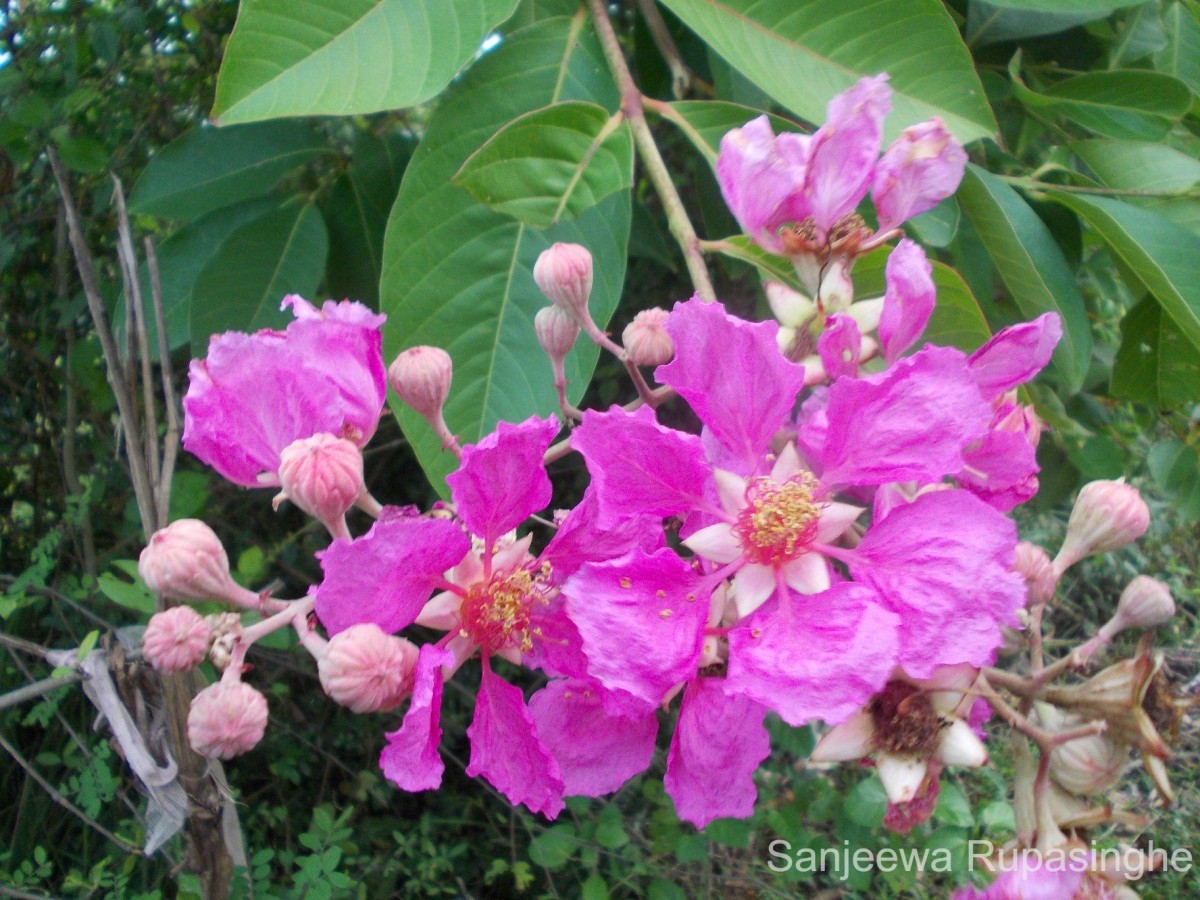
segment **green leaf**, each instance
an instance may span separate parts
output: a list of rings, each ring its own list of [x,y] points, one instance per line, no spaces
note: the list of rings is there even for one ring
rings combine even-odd
[[[1165,145],[1153,143],[1096,139],[1071,143],[1072,150],[1104,186],[1124,190],[1161,191],[1191,191],[1200,181],[1200,160]],[[1128,197],[1123,199],[1134,206],[1153,211],[1177,224],[1200,234],[1200,196],[1188,197]]]
[[[799,282],[793,266],[786,257],[772,254],[762,248],[746,235],[735,235],[712,243],[707,248],[726,256],[746,262],[755,267],[765,279],[777,281],[799,289]]]
[[[1119,68],[1128,63],[1135,63],[1166,48],[1168,39],[1158,4],[1145,4],[1132,11],[1118,29],[1114,40],[1109,49],[1109,68]]]
[[[405,135],[395,134],[380,137],[363,132],[355,138],[352,164],[337,180],[321,208],[329,231],[330,252],[326,271],[326,290],[330,296],[356,299],[374,308],[378,307],[384,231],[406,167],[417,142]]]
[[[836,94],[851,87],[862,76],[888,71],[894,91],[893,112],[885,128],[889,140],[908,126],[938,114],[963,144],[996,133],[997,125],[969,55],[948,12],[938,0],[859,0],[849,10],[844,0],[796,0],[786,3],[764,3],[759,0],[663,0],[664,4],[724,58],[777,101],[809,122],[824,122],[826,105]]]
[[[1184,336],[1196,347],[1200,347],[1200,237],[1150,212],[1110,198],[1092,197],[1086,198],[1053,190],[1049,195],[1081,216],[1105,241],[1112,252],[1156,299]]]
[[[876,828],[882,823],[887,807],[887,798],[882,785],[876,777],[868,776],[857,783],[847,794],[841,811],[851,823],[867,828]]]
[[[314,0],[259,0],[243,4],[224,54],[212,116],[223,124],[302,115],[350,115],[412,106],[436,96],[479,50],[486,35],[514,11],[518,0],[338,0],[337,4]]]
[[[947,197],[931,209],[911,219],[906,223],[923,245],[940,249],[948,247],[953,241],[956,235],[961,216],[958,206],[953,197]]]
[[[1174,500],[1176,509],[1186,522],[1200,520],[1200,458],[1195,448],[1178,441],[1169,441],[1153,446],[1148,455],[1148,468],[1155,483]]]
[[[590,312],[602,328],[615,308],[624,277],[631,209],[629,193],[615,194],[573,220],[540,232],[487,208],[449,180],[469,156],[504,125],[522,113],[566,99],[583,99],[614,110],[619,100],[594,35],[580,19],[548,19],[513,34],[476,64],[443,98],[408,169],[390,219],[384,245],[381,308],[390,316],[385,327],[385,349],[388,360],[403,347],[426,343],[444,347],[453,357],[455,377],[444,413],[449,426],[464,444],[476,441],[502,419],[519,422],[532,414],[551,415],[558,407],[550,365],[533,333],[532,318],[547,302],[531,277],[539,253],[557,240],[587,245],[596,260]],[[434,487],[445,492],[444,477],[456,464],[423,420],[408,408],[397,408],[401,423]],[[596,363],[597,349],[582,340],[567,358],[568,397],[578,403]]]
[[[1174,76],[1188,85],[1194,95],[1200,95],[1200,26],[1195,17],[1183,3],[1176,2],[1167,7],[1163,17],[1167,36],[1167,45],[1152,58],[1157,71]]]
[[[663,118],[678,127],[715,170],[715,166],[721,139],[730,130],[744,126],[748,122],[765,114],[762,110],[738,104],[721,101],[680,101],[670,103],[668,112],[663,113]],[[781,116],[767,114],[772,127],[776,134],[788,131],[794,132],[804,130],[795,123]]]
[[[74,137],[64,135],[54,140],[63,163],[71,170],[85,174],[95,174],[103,171],[108,167],[110,160],[110,153],[100,142],[85,136]]]
[[[1200,400],[1200,350],[1192,345],[1154,299],[1147,296],[1126,314],[1121,323],[1122,340],[1114,362],[1111,379],[1111,392],[1114,397],[1151,404],[1161,409],[1169,409]]]
[[[633,184],[633,144],[631,131],[620,114],[612,114],[597,104],[580,101],[565,101],[523,115],[510,122],[469,157],[453,179],[483,204],[541,230],[563,220],[574,218],[614,192],[628,190]]]
[[[597,874],[591,876],[582,883],[581,890],[581,900],[606,900],[610,895],[608,885],[602,876]]]
[[[615,850],[625,845],[630,841],[624,826],[621,809],[613,804],[605,807],[599,815],[594,836],[595,840],[600,846],[610,850]]]
[[[1064,334],[1053,355],[1053,365],[1061,377],[1067,393],[1078,392],[1089,365],[1092,349],[1092,339],[1083,300],[1076,286],[1074,276],[1048,228],[1017,192],[995,176],[973,165],[969,165],[957,195],[960,207],[976,229],[1012,299],[1025,317],[1032,318],[1049,311],[1058,312],[1062,318]]]
[[[530,858],[536,864],[548,869],[559,868],[569,860],[578,845],[578,839],[573,828],[565,824],[551,827],[534,837],[530,843]]]
[[[1140,5],[1147,0],[986,0],[970,0],[968,7],[967,39],[974,46],[1057,33],[1094,20],[1105,18],[1118,9]]]
[[[144,618],[153,615],[157,609],[154,595],[139,578],[132,583],[123,580],[108,572],[100,574],[97,580],[97,587],[108,599],[121,606],[134,611]]]
[[[191,306],[190,330],[193,353],[199,356],[205,353],[210,335],[227,330],[252,331],[263,328],[284,326],[292,317],[279,309],[285,295],[295,293],[312,297],[320,282],[328,248],[326,228],[315,205],[294,203],[247,223],[232,233],[196,279]]]
[[[207,265],[221,252],[222,248],[242,226],[261,218],[278,208],[276,201],[268,198],[256,198],[215,210],[185,225],[156,246],[169,347],[173,350],[190,342],[191,306],[196,280]],[[146,311],[152,358],[158,359],[157,327],[151,307],[147,306]],[[123,336],[127,299],[121,294],[114,317],[114,333]],[[148,268],[143,262],[140,273],[144,305],[150,303],[151,291]]]
[[[942,824],[971,828],[974,824],[974,819],[972,815],[969,801],[962,789],[956,783],[949,781],[944,781],[941,786],[933,816],[935,821]]]
[[[158,153],[143,171],[130,194],[129,207],[131,213],[183,219],[193,218],[215,209],[268,193],[288,171],[329,150],[326,141],[308,125],[295,122],[275,122],[228,128],[200,127],[183,135]]]
[[[1028,88],[1020,78],[1020,52],[1013,57],[1009,70],[1014,90],[1021,103],[1031,110],[1044,110],[1064,117],[1083,127],[1110,137],[1137,140],[1156,140],[1162,138],[1189,109],[1192,98],[1187,85],[1172,76],[1141,70],[1122,70],[1089,72],[1069,78],[1039,92]]]

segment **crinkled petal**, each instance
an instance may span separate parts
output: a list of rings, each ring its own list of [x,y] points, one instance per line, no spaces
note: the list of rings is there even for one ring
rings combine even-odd
[[[377,522],[367,534],[352,541],[338,540],[318,555],[325,576],[316,593],[315,612],[331,635],[359,623],[374,623],[386,632],[393,633],[411,624],[420,613],[444,572],[460,562],[470,549],[470,541],[457,524],[451,521],[420,518],[394,518]]]
[[[1062,334],[1061,319],[1057,313],[1049,312],[1032,321],[1008,327],[999,332],[969,356],[969,366],[984,396],[992,398],[1032,379],[1047,365]]]
[[[730,131],[722,138],[717,163],[718,179],[725,201],[744,232],[767,249],[778,252],[783,248],[776,234],[780,226],[793,219],[794,200],[802,197],[801,189],[805,167],[804,156],[794,140],[785,154],[781,152],[767,116],[763,115],[741,127]],[[797,134],[800,149],[808,138]]]
[[[473,533],[483,538],[489,549],[498,537],[515,528],[531,514],[546,507],[551,499],[552,487],[543,462],[543,456],[559,430],[559,423],[552,417],[543,420],[534,416],[519,424],[501,422],[494,431],[476,444],[464,448],[459,469],[446,478],[459,516]]]
[[[696,596],[697,574],[671,550],[664,549],[650,555],[637,550],[615,561],[585,564],[561,589],[568,600],[567,610],[581,634],[589,674],[611,690],[624,690],[651,705],[656,704],[677,684],[693,676],[699,662],[709,598]]]
[[[470,777],[482,776],[501,792],[513,804],[521,804],[553,820],[563,808],[564,783],[559,765],[539,738],[534,720],[526,706],[521,691],[495,674],[485,660],[473,722],[466,732],[472,746],[466,774]]]
[[[596,489],[590,483],[581,501],[562,521],[540,558],[552,564],[551,579],[553,584],[561,584],[585,562],[601,562],[621,556],[636,548],[651,553],[665,545],[661,517],[650,515],[629,515],[604,527],[599,526],[600,504]]]
[[[631,414],[614,405],[607,413],[586,411],[582,422],[571,434],[571,445],[583,455],[593,480],[600,505],[598,523],[606,526],[632,516],[665,516],[679,514],[704,503],[712,475],[699,438],[658,424],[651,409],[644,406]]]
[[[830,386],[823,417],[806,420],[800,431],[800,445],[811,454],[824,482],[831,485],[877,485],[895,481],[935,482],[963,468],[962,447],[983,436],[991,417],[991,406],[980,393],[966,367],[965,356],[950,348],[928,346],[877,375],[855,379],[841,379]]]
[[[774,322],[751,323],[729,315],[720,303],[707,303],[697,298],[676,305],[665,324],[676,346],[675,360],[657,369],[656,378],[682,395],[720,443],[744,464],[754,465],[769,447],[772,438],[783,425],[805,380],[802,367],[788,361],[779,351],[776,339],[778,327]]]
[[[652,709],[643,709],[639,715],[631,717],[609,714],[601,698],[602,688],[585,682],[572,680],[553,680],[530,698],[529,709],[540,739],[560,766],[566,796],[600,796],[619,789],[627,780],[646,769],[653,757],[657,728],[657,717]]]
[[[415,671],[412,698],[400,729],[386,735],[388,743],[380,754],[380,765],[385,777],[406,791],[434,790],[440,787],[444,766],[437,749],[441,739],[440,716],[443,686],[442,666],[452,663],[453,654],[430,643],[421,647]]]
[[[567,613],[565,597],[556,591],[544,604],[535,604],[530,613],[530,627],[536,635],[529,650],[521,654],[521,662],[531,668],[541,669],[551,676],[577,678],[585,678],[587,673],[587,661],[577,627]]]
[[[812,136],[805,187],[810,199],[812,216],[819,229],[826,233],[841,217],[853,212],[868,191],[881,146],[883,121],[891,109],[891,91],[886,73],[861,79],[855,86],[832,99],[828,105],[826,123]]]
[[[887,287],[878,332],[885,360],[890,364],[902,355],[922,334],[934,309],[936,298],[935,288],[932,279],[932,267],[920,245],[906,238],[901,240],[889,256],[886,266]]]
[[[880,231],[886,231],[932,208],[956,191],[965,170],[967,154],[937,116],[927,121],[907,128],[887,149],[875,168],[872,190],[872,198],[877,210]]]
[[[818,352],[825,371],[830,381],[842,377],[856,377],[862,352],[862,336],[854,319],[848,315],[836,314],[827,317],[825,329],[818,339]]]
[[[1036,452],[1022,432],[992,430],[978,444],[964,451],[965,469],[955,475],[961,485],[996,509],[1006,512],[1032,498],[1038,489]]]
[[[728,817],[746,818],[753,814],[757,793],[752,774],[770,751],[769,737],[763,725],[764,708],[746,697],[725,695],[719,679],[698,678],[687,684],[669,753],[664,786],[674,801],[679,818],[701,828],[714,819]]]
[[[967,662],[977,667],[991,663],[993,651],[1004,642],[1000,626],[1015,626],[1026,595],[1022,578],[1011,570],[1015,562],[1016,532],[1013,522],[963,490],[949,490],[924,494],[911,503],[893,509],[885,519],[872,525],[850,557],[850,572],[855,579],[873,588],[882,598],[885,606],[901,617],[900,665],[911,678],[928,678],[938,666]]]
[[[779,714],[787,723],[798,726],[817,719],[833,724],[844,721],[861,708],[887,681],[895,665],[899,643],[899,617],[883,608],[875,592],[858,584],[843,582],[818,595],[789,594],[785,604],[778,598],[729,631],[729,666],[723,689],[728,693],[744,694]]]

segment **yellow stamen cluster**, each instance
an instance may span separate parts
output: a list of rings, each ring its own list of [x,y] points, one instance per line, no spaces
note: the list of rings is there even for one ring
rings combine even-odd
[[[534,603],[548,603],[545,594],[550,574],[549,564],[544,564],[536,571],[523,566],[506,573],[496,573],[489,582],[472,585],[461,605],[461,634],[477,643],[486,653],[495,653],[514,645],[524,652],[529,652],[540,629],[531,627],[531,610]]]
[[[735,529],[741,541],[745,557],[751,562],[770,565],[782,564],[800,555],[815,538],[822,505],[816,498],[819,487],[817,479],[810,472],[803,472],[780,484],[768,477],[754,478],[749,482],[746,493],[747,505],[739,514]]]

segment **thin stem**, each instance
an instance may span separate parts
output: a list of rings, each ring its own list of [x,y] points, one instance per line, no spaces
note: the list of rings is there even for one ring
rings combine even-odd
[[[672,94],[677,99],[682,99],[686,94],[692,79],[692,74],[683,61],[676,45],[657,7],[655,0],[637,0],[637,4],[650,33],[653,41],[666,62],[672,74]]]
[[[663,204],[671,231],[682,251],[695,289],[704,300],[713,301],[716,297],[707,268],[700,250],[698,238],[648,125],[642,103],[643,97],[635,84],[609,17],[603,0],[589,0],[590,9],[605,56],[621,94],[621,107],[629,123],[648,176]]]
[[[544,464],[548,465],[565,457],[572,451],[569,438],[552,445],[547,451],[543,460]],[[675,396],[674,390],[668,386],[662,386],[650,391],[653,401],[652,406],[658,406]],[[647,403],[640,397],[622,406],[625,411],[632,412]]]
[[[180,440],[180,426],[177,401],[170,364],[170,351],[159,265],[153,236],[146,236],[144,242],[151,292],[151,296],[158,341],[159,367],[162,384],[167,430],[162,443],[163,456],[157,494],[159,517],[160,523],[165,524],[169,516],[169,504],[175,467]]]

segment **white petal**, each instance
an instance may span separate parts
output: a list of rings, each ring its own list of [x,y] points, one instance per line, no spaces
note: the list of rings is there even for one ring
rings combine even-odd
[[[886,753],[877,753],[876,758],[876,767],[889,801],[894,804],[907,803],[915,797],[925,777],[927,770],[927,760],[909,756],[898,756]]]
[[[515,568],[529,557],[529,549],[533,535],[529,534],[519,540],[515,540],[506,546],[498,542],[499,550],[493,555],[493,571],[505,572]]]
[[[773,314],[781,325],[795,328],[805,323],[816,314],[816,305],[811,299],[789,287],[777,282],[769,281],[764,283],[764,291]]]
[[[703,558],[722,564],[732,562],[742,555],[741,544],[730,525],[726,523],[717,523],[699,530],[683,541],[684,545]]]
[[[714,475],[722,507],[732,516],[736,517],[741,510],[747,505],[745,497],[747,484],[747,480],[732,472],[718,468],[714,468]]]
[[[809,758],[815,762],[838,762],[855,760],[871,755],[875,731],[873,717],[867,710],[860,710],[849,719],[833,728],[820,739]]]
[[[864,335],[877,329],[879,324],[884,304],[884,298],[879,298],[864,300],[852,303],[846,311],[858,326],[860,333]]]
[[[824,557],[814,552],[808,552],[790,561],[783,568],[784,579],[792,589],[802,594],[814,594],[829,590],[831,583],[828,566]]]
[[[829,543],[841,537],[863,512],[864,508],[838,502],[830,502],[822,511],[818,525],[817,534],[817,540],[823,543]]]
[[[795,447],[794,443],[789,441],[779,455],[774,464],[770,474],[771,479],[781,485],[804,469]]]
[[[416,619],[415,624],[444,631],[448,631],[459,627],[459,611],[463,599],[451,591],[444,591],[432,597],[425,605]]]
[[[967,723],[960,719],[954,719],[949,727],[941,733],[936,754],[938,759],[946,765],[977,767],[985,765],[988,760],[988,752],[985,746]]]
[[[776,582],[774,569],[760,564],[748,563],[737,572],[734,577],[735,604],[740,617],[746,617],[764,603],[775,590]]]

